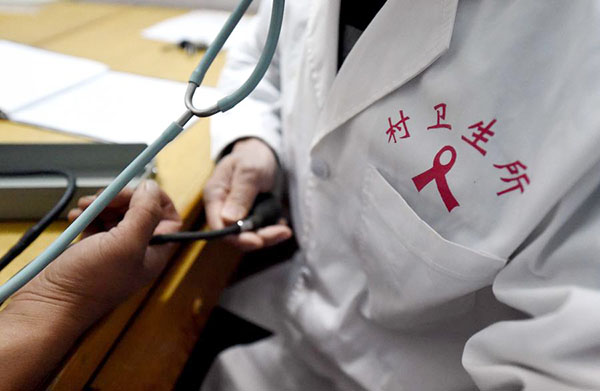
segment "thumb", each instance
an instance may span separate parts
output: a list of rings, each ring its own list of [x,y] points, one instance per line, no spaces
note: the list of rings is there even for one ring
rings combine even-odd
[[[149,241],[156,227],[161,220],[162,215],[161,202],[160,204],[161,196],[160,189],[157,183],[152,180],[146,180],[136,189],[132,197],[127,211],[122,221],[118,224],[117,228],[123,235],[130,236],[132,240],[145,242]]]
[[[231,184],[231,188],[226,198],[221,214],[222,218],[227,221],[232,222],[242,219],[246,217],[259,191],[259,189],[254,176],[245,174],[240,170],[236,170],[234,173]]]

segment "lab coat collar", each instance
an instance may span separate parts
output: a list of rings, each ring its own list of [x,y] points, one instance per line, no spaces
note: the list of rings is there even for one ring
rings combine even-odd
[[[437,60],[449,47],[454,24],[458,0],[388,0],[350,52],[336,76],[335,71],[337,64],[337,44],[339,17],[339,1],[324,0],[315,2],[326,9],[326,15],[312,15],[312,23],[324,26],[313,26],[311,40],[320,40],[320,44],[314,46],[314,56],[311,63],[313,74],[321,74],[316,80],[324,87],[330,86],[321,108],[316,135],[312,143],[313,147],[326,135],[375,102],[398,88],[422,72]],[[319,37],[315,34],[331,34]],[[322,59],[316,64],[315,58]],[[331,43],[333,35],[336,40]],[[324,59],[328,59],[326,66]]]

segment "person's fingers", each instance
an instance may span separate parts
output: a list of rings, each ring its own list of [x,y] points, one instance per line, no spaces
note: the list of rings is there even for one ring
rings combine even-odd
[[[109,204],[94,220],[85,230],[84,237],[99,232],[109,230],[116,226],[123,217],[126,212],[134,190],[130,188],[125,188],[115,196],[115,197]],[[72,222],[92,204],[103,190],[102,188],[94,195],[82,196],[78,201],[77,208],[68,213],[68,219]]]
[[[127,208],[134,191],[132,188],[126,187],[117,194],[105,209],[106,210],[116,209],[123,210]],[[95,195],[90,195],[82,197],[78,200],[77,208],[84,210],[91,205],[92,202],[95,201],[98,196],[104,189],[100,189]]]
[[[225,238],[227,242],[243,251],[253,251],[275,245],[290,238],[292,235],[292,231],[290,227],[286,225],[275,225],[263,228],[255,232],[244,232],[238,235],[232,235]]]
[[[78,208],[72,208],[68,213],[67,218],[69,222],[73,222],[74,220],[80,216],[83,211],[82,209]]]
[[[82,234],[82,239],[92,235],[104,230],[104,225],[96,219],[86,227]],[[83,210],[79,208],[73,208],[68,212],[67,217],[69,223],[73,223],[83,212]]]
[[[84,232],[84,237],[86,237],[99,232],[109,230],[116,226],[122,218],[128,207],[129,202],[133,193],[133,189],[129,188],[121,190],[117,195],[103,211],[94,220],[86,229]],[[75,208],[69,212],[67,217],[70,222],[72,222],[77,218],[96,200],[97,196],[102,190],[99,190],[96,195],[90,195],[82,197],[78,200],[77,208]]]
[[[231,183],[231,187],[224,204],[221,212],[221,216],[226,222],[231,223],[246,217],[260,189],[258,184],[257,171],[240,167],[236,167],[234,171]]]
[[[126,187],[121,190],[109,204],[107,207],[112,208],[118,209],[123,207],[127,208],[135,191],[136,190],[130,187]]]
[[[162,213],[162,219],[156,228],[153,234],[156,235],[163,234],[167,234],[179,231],[182,225],[182,220],[175,207],[173,203],[166,193],[161,190],[160,194],[160,198]]]
[[[157,183],[152,180],[145,180],[134,192],[129,205],[129,208],[124,217],[117,226],[118,234],[129,236],[130,240],[135,240],[145,244],[150,238],[162,218],[161,199],[161,192]]]
[[[84,210],[98,197],[95,195],[87,195],[89,196],[84,196],[79,199],[77,203],[77,207],[82,210]]]
[[[149,279],[155,278],[164,268],[168,261],[172,256],[174,252],[178,247],[178,243],[167,243],[156,246],[149,246],[146,250],[144,263],[144,267]],[[155,229],[152,235],[170,234],[181,230],[182,221],[173,203],[166,193],[161,190],[159,195],[159,199],[162,217],[161,220]]]
[[[161,190],[160,193],[160,202],[162,210],[163,216],[162,215],[163,220],[169,220],[179,222],[181,222],[181,218],[174,205],[171,199],[165,192]]]
[[[105,230],[104,228],[104,224],[102,224],[98,220],[94,220],[93,222],[86,227],[82,234],[82,238],[84,238]],[[69,223],[74,222],[83,212],[83,210],[78,208],[72,208],[68,213],[67,218]]]
[[[263,246],[267,247],[275,245],[288,239],[292,236],[292,232],[291,228],[285,225],[274,225],[259,229],[256,233],[263,241]]]
[[[177,232],[181,230],[182,224],[181,220],[162,220],[157,226],[154,232],[153,231],[153,235],[160,235],[169,234]]]
[[[231,236],[225,239],[239,249],[245,252],[258,250],[264,247],[264,241],[260,236],[253,232],[244,232],[236,236]]]
[[[205,213],[207,222],[210,229],[214,230],[218,230],[224,228],[225,223],[221,217],[221,213],[223,206],[223,201],[212,200],[214,201],[205,203]]]
[[[203,196],[206,218],[209,226],[213,229],[220,229],[224,227],[224,223],[221,214],[226,197],[229,190],[233,171],[233,160],[229,157],[225,157],[216,167],[214,173],[206,184],[204,189]]]

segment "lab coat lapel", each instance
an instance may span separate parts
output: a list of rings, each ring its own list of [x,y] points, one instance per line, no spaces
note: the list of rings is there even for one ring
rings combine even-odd
[[[422,72],[437,60],[449,47],[453,29],[458,0],[388,0],[357,42],[348,56],[332,84],[320,114],[316,135],[312,143],[313,148],[325,136],[355,115],[386,95],[392,92]],[[337,48],[330,48],[331,52],[337,53]]]
[[[310,84],[314,85],[314,90],[318,106],[322,108],[333,81],[336,76],[337,65],[338,45],[340,0],[313,0],[307,28],[308,32],[306,49],[307,63],[309,70]]]

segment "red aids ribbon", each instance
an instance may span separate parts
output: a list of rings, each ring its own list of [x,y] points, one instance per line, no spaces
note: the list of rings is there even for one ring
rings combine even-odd
[[[444,146],[436,155],[434,159],[432,168],[412,178],[413,181],[419,193],[420,191],[432,181],[435,181],[441,197],[448,211],[450,212],[456,207],[460,205],[453,195],[449,187],[446,179],[446,175],[453,166],[456,160],[457,154],[455,150],[452,146]],[[451,160],[446,164],[442,164],[441,159],[442,155],[447,151],[451,153]]]

